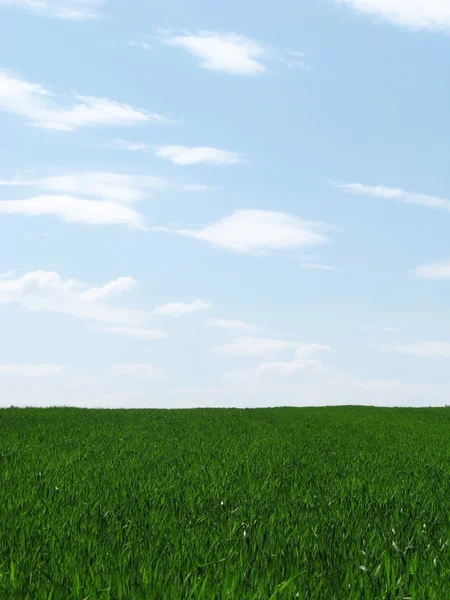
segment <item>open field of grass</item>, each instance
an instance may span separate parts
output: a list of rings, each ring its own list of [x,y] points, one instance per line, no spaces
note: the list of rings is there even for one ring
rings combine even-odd
[[[300,409],[160,411],[145,410],[7,409],[0,411],[0,598],[33,600],[158,599],[252,600],[287,599],[403,599],[442,600],[450,597],[450,409],[384,409],[345,407]]]

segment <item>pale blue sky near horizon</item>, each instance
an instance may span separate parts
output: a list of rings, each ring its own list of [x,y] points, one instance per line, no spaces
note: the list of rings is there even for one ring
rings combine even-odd
[[[427,9],[417,0],[296,0],[211,3],[204,1],[159,3],[81,0],[0,0],[0,406],[66,404],[85,406],[242,406],[334,404],[442,405],[450,402],[450,314],[447,307],[450,282],[450,180],[447,163],[450,147],[448,56],[450,49],[450,11],[444,0]]]

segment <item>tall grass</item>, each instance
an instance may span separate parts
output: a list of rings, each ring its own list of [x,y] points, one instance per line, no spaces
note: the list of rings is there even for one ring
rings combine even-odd
[[[274,599],[349,600],[404,599],[443,600],[450,597],[450,409],[373,409],[355,408],[240,410],[110,411],[66,409],[8,409],[0,411],[0,598],[36,600],[146,599],[265,600]]]

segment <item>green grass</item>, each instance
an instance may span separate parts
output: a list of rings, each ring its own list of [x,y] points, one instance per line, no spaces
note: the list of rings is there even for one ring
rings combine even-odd
[[[450,409],[378,409],[352,408],[236,410],[112,411],[65,409],[8,409],[0,411],[0,599],[40,600],[149,599],[261,600],[298,598],[315,600],[404,599],[442,600],[450,596]]]

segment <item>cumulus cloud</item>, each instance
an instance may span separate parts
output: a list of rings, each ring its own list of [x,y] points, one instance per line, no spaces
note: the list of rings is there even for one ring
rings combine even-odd
[[[258,210],[238,210],[231,215],[201,229],[195,230],[184,229],[175,231],[179,234],[208,242],[213,245],[237,252],[256,255],[264,255],[274,250],[286,250],[298,247],[325,243],[327,239],[321,232],[325,229],[325,223],[305,221],[286,213]]]
[[[420,358],[450,358],[450,343],[443,342],[427,341],[429,342],[424,342],[409,344],[388,344],[372,345],[371,348],[384,352],[390,352],[413,356]]]
[[[161,306],[155,308],[152,312],[152,314],[156,315],[174,317],[179,317],[188,314],[209,309],[212,305],[212,303],[207,302],[200,300],[196,300],[191,303],[175,302],[168,303]]]
[[[0,6],[15,7],[27,10],[38,15],[53,17],[69,20],[86,20],[98,18],[100,15],[99,10],[104,3],[104,0],[0,0]]]
[[[145,364],[119,364],[109,368],[108,372],[110,375],[122,377],[131,377],[149,379],[164,379],[164,373],[160,368]]]
[[[23,364],[19,365],[13,364],[0,364],[0,376],[10,376],[22,378],[41,378],[64,375],[68,373],[68,369],[66,367],[50,364],[33,365]]]
[[[416,277],[424,279],[435,280],[450,280],[450,260],[438,263],[433,263],[420,266],[415,269],[413,273]]]
[[[140,311],[116,307],[110,302],[113,298],[131,289],[136,285],[136,281],[130,277],[121,277],[100,287],[91,287],[73,279],[64,281],[57,273],[45,271],[31,271],[20,277],[0,280],[0,305],[16,303],[31,311],[49,311],[63,313],[81,319],[111,324],[126,325],[133,327],[139,326],[146,314]]]
[[[36,83],[31,83],[8,71],[0,70],[0,111],[20,116],[26,119],[29,124],[43,128],[64,131],[73,131],[80,127],[105,126],[127,126],[142,123],[164,123],[168,121],[165,117],[106,98],[81,95],[74,95],[66,100],[57,96],[41,85]]]
[[[448,0],[335,0],[337,3],[349,6],[357,12],[380,18],[388,22],[414,30],[446,31],[450,31],[450,5]]]
[[[205,321],[205,324],[211,327],[215,327],[231,331],[244,331],[248,332],[255,331],[262,329],[253,325],[240,320],[214,318],[210,318]]]
[[[157,156],[166,159],[175,164],[180,165],[189,165],[206,164],[218,166],[241,164],[246,162],[246,158],[242,155],[238,153],[210,147],[189,147],[178,145],[168,145],[159,147],[156,152]]]
[[[383,186],[371,186],[358,183],[343,184],[332,182],[333,185],[346,192],[356,195],[362,195],[370,197],[386,199],[399,201],[408,204],[421,205],[430,208],[441,210],[446,212],[450,212],[450,201],[436,196],[429,195],[406,191],[400,188],[394,188]]]
[[[262,75],[268,71],[267,64],[271,61],[283,62],[288,68],[299,67],[304,67],[304,57],[302,53],[297,51],[277,49],[245,36],[234,33],[226,33],[207,31],[199,31],[195,33],[190,32],[177,35],[164,35],[159,38],[162,43],[170,46],[183,49],[200,60],[200,66],[204,69],[235,75],[246,76]]]

